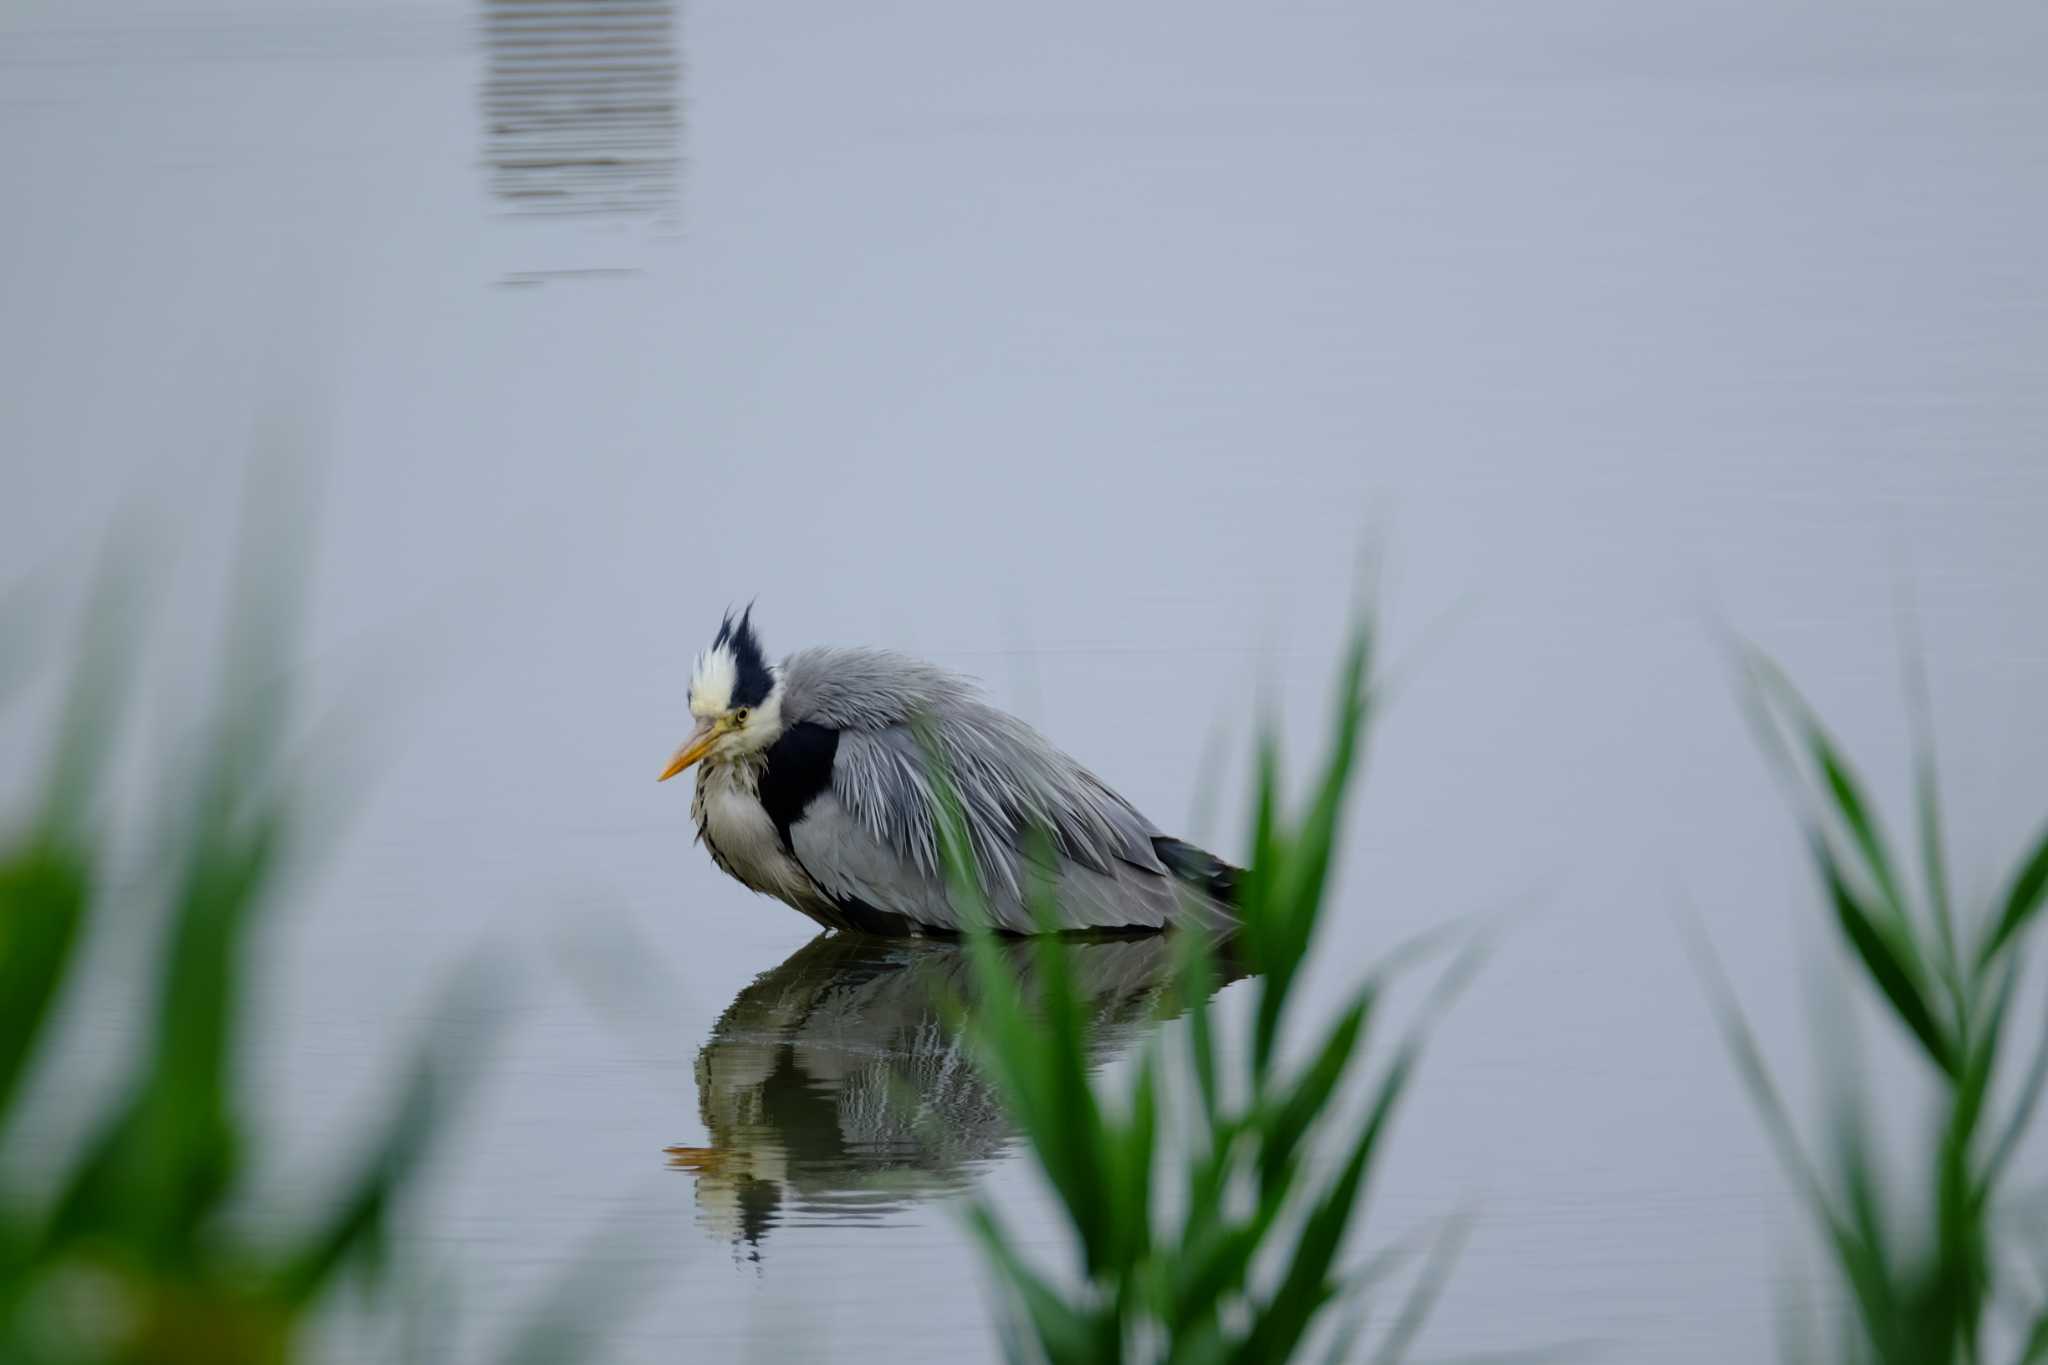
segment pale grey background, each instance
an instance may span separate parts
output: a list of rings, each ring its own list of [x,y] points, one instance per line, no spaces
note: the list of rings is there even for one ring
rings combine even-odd
[[[1361,538],[1385,530],[1394,646],[1413,662],[1380,736],[1318,988],[1326,1000],[1397,936],[1464,912],[1509,910],[1515,926],[1429,1059],[1373,1214],[1381,1236],[1468,1203],[1479,1222],[1425,1349],[1438,1358],[1552,1342],[1605,1342],[1609,1359],[1694,1363],[1759,1357],[1798,1224],[1705,1011],[1673,915],[1694,905],[1776,1050],[1798,1074],[1803,966],[1820,936],[1795,837],[1731,706],[1710,623],[1726,620],[1778,652],[1894,792],[1903,766],[1892,612],[1902,578],[1918,595],[1949,771],[1960,868],[1979,893],[2048,801],[2048,611],[2048,10],[2031,3],[779,6],[699,0],[679,18],[686,114],[676,203],[651,221],[506,222],[485,194],[473,12],[429,2],[372,7],[14,4],[0,20],[1,577],[72,581],[123,501],[150,504],[175,547],[157,633],[166,669],[143,709],[163,716],[189,673],[252,435],[266,418],[306,431],[325,468],[307,651],[326,687],[402,699],[364,738],[381,772],[360,818],[271,947],[264,1099],[290,1138],[279,1201],[338,1150],[435,985],[480,940],[543,966],[426,1225],[477,1317],[523,1302],[594,1228],[623,1221],[655,1287],[619,1337],[624,1360],[725,1360],[765,1320],[821,1358],[962,1361],[989,1351],[980,1282],[951,1209],[926,1203],[875,1225],[786,1225],[744,1263],[699,1226],[689,1177],[662,1169],[660,1146],[701,1140],[690,1063],[725,1002],[808,937],[804,920],[723,880],[688,840],[685,791],[650,780],[683,729],[686,666],[728,603],[756,596],[771,649],[827,640],[897,644],[975,672],[1168,826],[1193,806],[1205,738],[1248,735],[1261,682],[1299,743],[1313,739]],[[670,988],[610,1025],[546,962],[624,921]],[[1013,1160],[989,1179],[1036,1237],[1048,1232],[1029,1172]],[[637,272],[506,287],[516,271],[593,267]],[[13,769],[37,728],[17,711],[0,748]],[[1234,796],[1216,842],[1238,853]],[[120,1037],[112,1006],[81,1036]]]

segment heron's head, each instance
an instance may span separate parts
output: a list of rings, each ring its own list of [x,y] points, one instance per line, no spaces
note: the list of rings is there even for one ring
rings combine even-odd
[[[781,733],[779,680],[765,659],[750,620],[750,608],[736,620],[728,613],[709,648],[696,659],[688,699],[695,727],[661,773],[663,782],[699,762],[731,762],[766,749]]]

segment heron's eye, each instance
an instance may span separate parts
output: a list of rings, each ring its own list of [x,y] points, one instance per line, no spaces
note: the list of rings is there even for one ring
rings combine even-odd
[[[732,720],[735,725],[745,725],[749,716],[749,707],[739,707],[732,712]]]

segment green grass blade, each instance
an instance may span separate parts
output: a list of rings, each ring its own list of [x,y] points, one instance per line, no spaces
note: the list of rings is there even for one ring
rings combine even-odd
[[[1908,1296],[1904,1293],[1891,1253],[1892,1233],[1883,1190],[1868,1148],[1869,1115],[1862,1106],[1861,1090],[1852,1084],[1841,1087],[1836,1097],[1832,1126],[1837,1171],[1847,1218],[1834,1235],[1832,1249],[1854,1292],[1854,1305],[1861,1316],[1865,1337],[1893,1354],[1903,1336],[1902,1308]]]
[[[2015,996],[2020,964],[2014,959],[2001,973],[1992,1001],[1958,1081],[1952,1108],[1954,1116],[1952,1137],[1965,1151],[1973,1139],[1988,1100],[2005,1031],[2010,1005]]]
[[[17,1095],[36,1057],[46,1021],[68,975],[89,904],[89,873],[76,856],[54,845],[42,844],[27,848],[0,863],[0,1136],[4,1136]]]
[[[227,1196],[240,1166],[240,1140],[232,1072],[243,992],[242,965],[252,915],[270,879],[279,847],[276,820],[262,820],[247,835],[231,836],[213,826],[225,817],[206,816],[175,911],[160,973],[155,1044],[126,1094],[66,1184],[47,1235],[55,1242],[116,1233],[155,1266],[170,1268],[188,1260],[199,1228]]]
[[[1305,1062],[1282,1073],[1283,1033],[1297,982],[1331,887],[1346,806],[1370,712],[1371,630],[1358,629],[1346,657],[1333,731],[1307,808],[1293,823],[1281,814],[1278,747],[1269,729],[1258,749],[1251,860],[1240,883],[1244,924],[1232,948],[1231,977],[1247,966],[1255,978],[1248,1038],[1224,1049],[1208,1001],[1218,976],[1212,943],[1186,938],[1177,951],[1171,1003],[1188,1016],[1186,1046],[1148,1046],[1119,1098],[1089,1075],[1085,1003],[1076,997],[1059,942],[1047,936],[1032,947],[1040,989],[1029,1009],[993,978],[994,948],[985,928],[968,936],[975,973],[991,983],[968,1024],[1008,1113],[1048,1179],[1075,1247],[1079,1285],[1069,1289],[1031,1268],[985,1206],[969,1216],[1007,1303],[1005,1349],[1010,1357],[1096,1363],[1135,1357],[1181,1365],[1284,1359],[1307,1339],[1333,1301],[1356,1295],[1361,1281],[1337,1276],[1336,1264],[1391,1118],[1415,1065],[1425,1029],[1418,1027],[1367,1096],[1368,1115],[1341,1143],[1337,1170],[1311,1188],[1312,1154],[1326,1151],[1349,1065],[1362,1047],[1382,976],[1377,976],[1313,1039]],[[968,871],[949,797],[942,795],[941,841],[956,879]],[[1476,950],[1455,961],[1422,1017],[1428,1019],[1470,976]],[[1159,1110],[1181,1116],[1183,1099],[1194,1130],[1161,1144]],[[1224,1084],[1218,1058],[1244,1067],[1243,1087]],[[942,764],[934,763],[934,788],[945,792]],[[1054,923],[1038,899],[1038,925]],[[1156,1191],[1179,1196],[1154,1207]]]
[[[1383,1365],[1397,1365],[1404,1360],[1431,1313],[1470,1234],[1471,1218],[1459,1217],[1448,1222],[1432,1247],[1421,1271],[1376,1358]]]
[[[1286,950],[1285,909],[1278,896],[1276,881],[1286,856],[1278,812],[1279,767],[1277,741],[1269,732],[1260,742],[1253,840],[1253,860],[1242,883],[1244,890],[1244,939],[1257,981],[1258,994],[1252,1043],[1248,1056],[1250,1090],[1259,1094],[1277,1037],[1280,1017],[1295,965]]]
[[[1148,1046],[1133,1088],[1132,1111],[1123,1131],[1120,1165],[1112,1169],[1109,1191],[1119,1208],[1112,1222],[1121,1242],[1117,1261],[1124,1266],[1140,1265],[1151,1252],[1152,1186],[1158,1134],[1158,1070],[1156,1053]]]
[[[1206,935],[1198,933],[1181,934],[1179,960],[1174,977],[1186,1023],[1189,1063],[1193,1072],[1205,1126],[1213,1133],[1217,1125],[1220,1104],[1218,1067],[1209,1006],[1216,979],[1214,954]]]
[[[501,1365],[552,1365],[603,1359],[597,1346],[638,1296],[648,1289],[647,1255],[621,1220],[603,1227],[574,1252],[540,1292],[531,1309],[524,1312],[492,1357]]]
[[[1294,1161],[1299,1145],[1317,1119],[1323,1115],[1349,1065],[1377,997],[1376,983],[1367,983],[1326,1036],[1313,1061],[1287,1091],[1261,1127],[1262,1143],[1258,1160],[1261,1189],[1271,1188],[1285,1169]]]
[[[1205,1232],[1190,1242],[1171,1267],[1172,1313],[1166,1325],[1177,1334],[1215,1314],[1218,1299],[1234,1287],[1240,1291],[1248,1281],[1251,1266],[1285,1208],[1295,1172],[1290,1169],[1285,1182],[1262,1195],[1247,1221],[1225,1225],[1202,1222]]]
[[[1981,1165],[1978,1156],[2000,1084],[1998,1073],[2021,973],[2021,959],[2013,951],[2048,896],[2048,836],[2043,836],[2011,879],[1974,954],[1964,959],[1951,898],[1927,682],[1917,649],[1907,648],[1905,661],[1914,750],[1913,779],[1921,865],[1933,931],[1919,927],[1876,811],[1850,766],[1796,693],[1766,660],[1754,655],[1750,707],[1769,754],[1791,782],[1834,919],[1864,975],[1938,1070],[1943,1093],[1938,1132],[1915,1199],[1907,1200],[1873,1144],[1880,1124],[1855,1077],[1841,1091],[1831,1117],[1833,1190],[1809,1166],[1757,1048],[1703,940],[1700,955],[1733,1053],[1774,1143],[1817,1216],[1849,1298],[1836,1343],[1843,1359],[1880,1365],[1979,1365],[1987,1338],[1989,1312],[2002,1301],[1992,1196],[2048,1081],[2048,1036],[2037,1049],[2011,1109]],[[2021,1358],[2048,1351],[2048,1332],[2028,1341]],[[1818,774],[1810,785],[1791,753],[1795,746]]]
[[[1330,1300],[1334,1291],[1331,1274],[1345,1232],[1358,1205],[1369,1168],[1415,1066],[1420,1048],[1412,1040],[1397,1056],[1377,1088],[1366,1121],[1334,1180],[1328,1185],[1305,1220],[1280,1283],[1260,1317],[1248,1341],[1249,1359],[1284,1360],[1296,1349],[1317,1312]]]
[[[1944,972],[1959,1002],[1962,994],[1962,958],[1947,867],[1938,778],[1938,763],[1930,686],[1914,613],[1900,610],[1901,665],[1913,751],[1913,782],[1922,872],[1943,955]]]
[[[367,1146],[356,1175],[341,1186],[343,1193],[325,1223],[312,1231],[280,1277],[280,1296],[287,1302],[305,1304],[323,1291],[338,1271],[354,1262],[379,1269],[385,1257],[389,1221],[395,1200],[414,1180],[436,1133],[442,1129],[470,1080],[481,1072],[483,1061],[477,1043],[457,1038],[454,1024],[429,1038],[420,1049],[379,1136]],[[450,992],[450,1002],[435,1013],[437,1017],[458,1020],[474,1019],[484,998],[481,976],[472,976]]]
[[[1852,768],[1795,685],[1777,664],[1760,650],[1747,647],[1747,674],[1773,730],[1780,725],[1790,730],[1820,776],[1823,791],[1848,829],[1892,908],[1903,904],[1880,825]]]
[[[1922,971],[1910,945],[1899,941],[1865,906],[1846,883],[1825,844],[1816,840],[1814,850],[1840,928],[1898,1017],[1944,1074],[1955,1075],[1958,1065],[1954,1047],[1927,997]]]
[[[1899,880],[1882,828],[1849,764],[1817,725],[1809,727],[1808,744],[1826,780],[1828,791],[1837,812],[1852,835],[1854,846],[1861,852],[1868,872],[1884,898],[1886,911],[1903,927],[1909,923]]]
[[[120,730],[119,721],[135,671],[131,657],[140,605],[138,556],[121,548],[119,537],[95,576],[84,611],[82,631],[56,731],[57,736],[43,790],[42,828],[50,839],[77,839]]]
[[[2036,1315],[2017,1359],[2017,1365],[2039,1365],[2039,1362],[2048,1361],[2048,1309]]]
[[[2048,894],[2048,829],[2044,829],[2012,881],[2002,901],[1992,932],[1978,955],[1979,970],[1984,969],[2031,923]]]
[[[1043,931],[1032,946],[1041,990],[1037,1022],[1045,1063],[1044,1078],[1049,1084],[1047,1121],[1039,1136],[1059,1158],[1046,1167],[1082,1235],[1091,1276],[1119,1263],[1121,1232],[1117,1224],[1106,1124],[1088,1075],[1085,1010],[1074,992],[1066,943],[1051,929],[1055,922],[1047,909],[1040,918]]]
[[[1296,973],[1308,953],[1340,839],[1343,813],[1359,757],[1367,720],[1373,636],[1369,620],[1355,625],[1344,661],[1324,770],[1302,825],[1284,843],[1264,836],[1258,841],[1263,895],[1253,926],[1261,951],[1258,969],[1263,972],[1253,1039],[1254,1081],[1262,1080],[1269,1069]],[[1272,818],[1269,785],[1277,782],[1277,762],[1262,758],[1260,816],[1262,826]]]
[[[989,1208],[978,1203],[969,1210],[968,1224],[987,1254],[1002,1270],[1005,1283],[1016,1297],[1034,1331],[1047,1360],[1056,1364],[1103,1361],[1111,1358],[1097,1352],[1106,1334],[1102,1325],[1090,1315],[1076,1310],[1014,1251],[1014,1243]]]
[[[1985,1162],[1979,1181],[1980,1196],[1987,1197],[1999,1180],[2037,1111],[2044,1089],[2048,1084],[2048,1028],[2044,1028],[2006,1121]]]
[[[984,916],[968,934],[968,949],[978,996],[977,1009],[968,1017],[970,1035],[1081,1240],[1091,1274],[1116,1256],[1119,1233],[1108,1197],[1103,1119],[1089,1082],[1082,1006],[1074,995],[1064,944],[1055,934],[1044,934],[1032,945],[1040,991],[1035,1017],[1030,1017]],[[956,894],[965,895],[972,872],[963,819],[942,771],[935,780],[942,856],[951,870]],[[1039,901],[1040,915],[1050,911]]]
[[[1725,1043],[1736,1062],[1738,1074],[1748,1089],[1782,1165],[1793,1179],[1827,1235],[1836,1236],[1844,1226],[1822,1180],[1805,1153],[1783,1099],[1712,945],[1696,921],[1686,916],[1681,921],[1692,957],[1707,993],[1709,1006],[1723,1033]]]

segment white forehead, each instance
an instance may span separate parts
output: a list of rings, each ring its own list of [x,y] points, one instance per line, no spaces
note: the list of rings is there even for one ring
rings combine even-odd
[[[689,705],[693,715],[700,717],[721,715],[730,709],[738,672],[737,659],[729,645],[719,644],[699,655],[696,661],[690,686]]]

